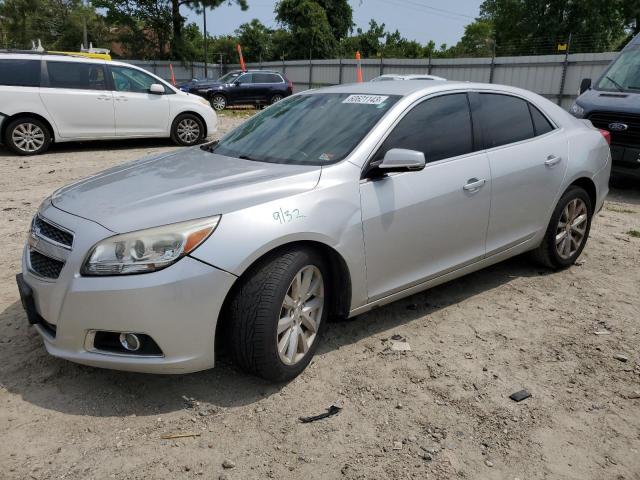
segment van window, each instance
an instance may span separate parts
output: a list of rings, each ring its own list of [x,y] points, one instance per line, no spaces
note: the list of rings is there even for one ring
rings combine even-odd
[[[47,61],[47,70],[50,88],[78,89],[89,90],[106,90],[105,74],[103,65],[91,63],[71,62]]]
[[[40,87],[41,60],[11,59],[4,59],[0,61],[0,85],[30,87]]]
[[[427,100],[419,104],[403,117],[384,142],[373,161],[382,160],[387,151],[396,148],[423,151],[426,162],[432,162],[473,152],[472,127],[467,95],[463,93],[444,95]]]
[[[118,66],[109,66],[110,70],[112,74],[115,88],[115,91],[141,93],[149,93],[150,86],[153,84],[161,84],[158,80],[151,76],[138,70],[130,68]]]
[[[529,139],[535,136],[532,118],[529,112],[528,104],[525,100],[509,95],[480,93],[480,122],[485,148],[492,148]]]

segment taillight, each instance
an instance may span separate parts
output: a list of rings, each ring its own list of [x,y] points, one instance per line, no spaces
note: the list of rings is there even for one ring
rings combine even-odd
[[[287,81],[288,87],[289,89],[293,90],[293,82],[289,79],[287,77]]]
[[[601,129],[599,129],[600,133],[602,134],[608,145],[611,145],[611,135],[609,131]]]

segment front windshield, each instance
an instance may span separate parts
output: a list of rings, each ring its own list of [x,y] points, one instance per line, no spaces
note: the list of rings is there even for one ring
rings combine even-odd
[[[218,82],[221,83],[232,83],[234,79],[238,77],[241,73],[242,72],[230,72],[218,78]]]
[[[322,165],[334,163],[346,157],[391,107],[400,96],[380,95],[324,93],[296,95],[271,106],[222,138],[218,144],[212,147],[211,151],[223,155],[252,160],[277,163],[290,163],[308,165]]]
[[[632,90],[633,91],[640,91],[640,46],[632,49],[624,51],[612,65],[598,83],[597,88],[601,90],[624,91]]]

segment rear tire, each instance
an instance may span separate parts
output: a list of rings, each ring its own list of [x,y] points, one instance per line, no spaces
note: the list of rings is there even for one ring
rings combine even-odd
[[[566,268],[575,263],[585,247],[589,235],[593,212],[593,207],[589,196],[585,190],[577,186],[571,186],[563,195],[555,208],[542,241],[538,248],[532,252],[534,259],[543,266],[556,270]]]
[[[34,117],[21,117],[10,122],[5,130],[4,141],[8,148],[20,156],[43,154],[48,149],[51,143],[51,135],[48,126],[42,121]]]
[[[228,340],[234,362],[246,371],[272,381],[284,381],[294,378],[305,369],[316,351],[328,315],[328,285],[329,273],[323,258],[312,249],[299,248],[267,257],[253,268],[241,279],[229,306]]]
[[[187,113],[178,116],[173,123],[171,133],[171,138],[174,143],[183,146],[192,146],[202,142],[205,137],[205,129],[203,123],[200,118],[192,114]]]
[[[276,94],[272,96],[270,102],[272,104],[274,104],[282,100],[283,98],[283,96],[279,94]]]

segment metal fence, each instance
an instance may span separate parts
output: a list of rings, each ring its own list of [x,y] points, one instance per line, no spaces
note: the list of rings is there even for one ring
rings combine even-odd
[[[561,55],[524,56],[485,58],[420,59],[362,59],[363,77],[365,81],[382,74],[400,73],[407,74],[432,74],[452,80],[481,82],[511,85],[534,91],[568,108],[576,97],[581,79],[598,77],[610,61],[616,56],[616,52]],[[356,61],[352,59],[333,59],[329,60],[306,60],[279,62],[247,63],[248,68],[277,70],[284,74],[293,82],[295,91],[356,81]],[[177,81],[204,77],[204,63],[195,62],[186,64],[173,63],[174,74]],[[151,71],[164,78],[170,79],[169,61],[154,62],[129,60],[129,62]],[[222,73],[219,65],[208,65],[208,78],[214,78],[227,71],[239,68],[239,65],[225,65]]]

